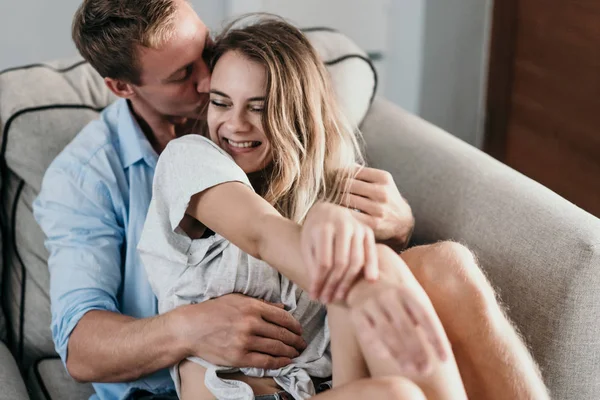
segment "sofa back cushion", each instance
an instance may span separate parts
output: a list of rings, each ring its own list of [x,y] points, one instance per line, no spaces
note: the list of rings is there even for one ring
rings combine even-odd
[[[78,59],[55,62],[40,66],[28,66],[3,72],[0,76],[0,117],[2,132],[2,209],[5,222],[5,235],[10,239],[4,242],[4,279],[2,296],[6,311],[11,348],[26,365],[41,355],[53,354],[54,350],[49,329],[50,314],[48,290],[49,280],[44,236],[33,217],[31,204],[39,191],[44,172],[54,158],[73,137],[108,104],[114,100],[101,79],[88,64]]]
[[[11,348],[24,368],[43,356],[55,354],[50,331],[49,278],[47,263],[48,254],[44,246],[44,236],[32,215],[32,204],[39,191],[45,170],[58,154],[88,122],[97,117],[103,108],[115,100],[104,84],[100,76],[84,61],[77,59],[11,69],[0,74],[0,117],[2,174],[1,201],[5,235],[15,239],[4,243],[4,260],[3,289],[0,293],[5,307]],[[373,66],[360,49],[343,34],[327,30],[310,30],[307,35],[327,65],[332,76],[333,84],[344,111],[354,125],[358,126],[366,114],[375,92],[377,80]],[[0,334],[4,325],[0,318]]]

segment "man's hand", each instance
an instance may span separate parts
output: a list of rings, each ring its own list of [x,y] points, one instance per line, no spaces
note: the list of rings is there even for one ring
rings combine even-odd
[[[206,302],[181,307],[172,312],[177,313],[176,329],[189,354],[200,357],[216,365],[223,365],[235,367],[252,367],[268,369],[277,369],[286,366],[307,347],[301,336],[302,330],[301,326],[283,306],[266,302],[238,294],[230,294]]]
[[[397,189],[391,174],[385,171],[367,167],[360,167],[356,177],[349,182],[348,193],[343,200],[342,205],[358,211],[354,216],[374,230],[376,240],[381,243],[389,244],[394,249],[401,250],[408,244],[414,225],[414,220],[410,206]]]

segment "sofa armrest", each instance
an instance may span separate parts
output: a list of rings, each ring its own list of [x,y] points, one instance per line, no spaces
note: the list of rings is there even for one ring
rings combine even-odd
[[[525,336],[555,398],[568,399],[600,398],[600,310],[600,220],[544,187],[460,140],[382,99],[376,99],[361,128],[366,139],[367,157],[371,165],[391,172],[401,192],[412,206],[416,221],[415,234],[416,241],[431,242],[442,240],[454,240],[465,244],[474,252],[494,287],[498,290],[510,316]]]
[[[14,359],[6,346],[1,341],[0,343],[0,400],[28,400],[29,398],[24,382]]]

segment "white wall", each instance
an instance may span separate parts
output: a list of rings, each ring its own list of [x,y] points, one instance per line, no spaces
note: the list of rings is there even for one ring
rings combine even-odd
[[[24,64],[35,63],[52,59],[74,56],[77,52],[72,42],[70,33],[72,17],[81,0],[0,0],[0,70],[7,68]]]
[[[192,4],[210,28],[218,30],[223,19],[232,13],[265,10],[274,11],[291,18],[302,26],[330,26],[345,32],[366,50],[383,52],[385,59],[376,63],[380,78],[379,94],[477,146],[482,143],[487,56],[492,0],[260,0],[191,0]],[[0,0],[0,70],[10,67],[77,55],[76,50],[71,40],[70,31],[72,17],[81,0]]]
[[[487,82],[487,69],[493,0],[427,0],[425,8],[424,33],[419,115],[468,142],[479,147],[483,144],[483,134],[485,114],[485,101]]]
[[[283,16],[301,28],[318,27],[329,27],[344,33],[354,40],[361,48],[370,53],[385,53],[387,49],[387,28],[390,5],[396,0],[304,0],[300,1],[288,0],[229,0],[227,14],[232,18],[248,12],[267,12]],[[379,77],[378,94],[387,96],[388,92],[386,59],[374,62]]]
[[[413,113],[419,114],[421,110],[421,97],[423,75],[425,26],[425,0],[394,0],[388,11],[389,18],[387,28],[386,71],[388,75],[387,86],[384,90],[385,97]]]

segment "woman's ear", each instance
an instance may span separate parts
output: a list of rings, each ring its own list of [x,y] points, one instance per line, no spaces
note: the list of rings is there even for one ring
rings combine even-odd
[[[110,78],[106,77],[108,78],[104,78],[104,81],[107,87],[117,96],[123,98],[129,98],[134,97],[135,93],[131,84],[126,82],[122,80]]]

